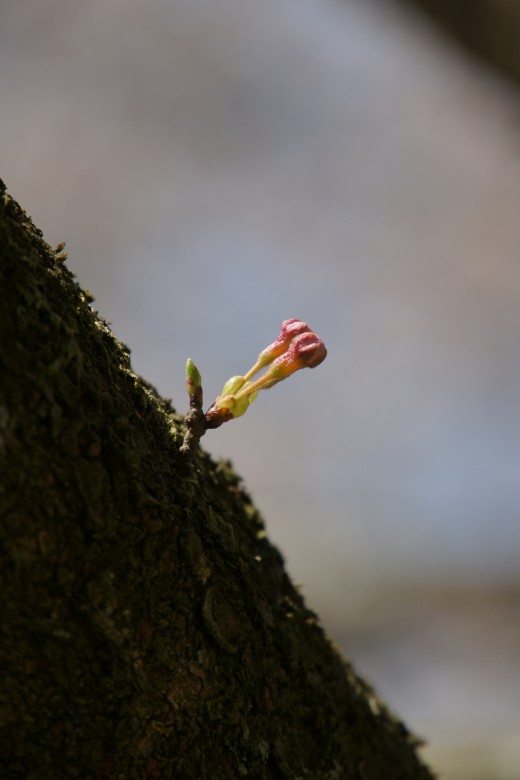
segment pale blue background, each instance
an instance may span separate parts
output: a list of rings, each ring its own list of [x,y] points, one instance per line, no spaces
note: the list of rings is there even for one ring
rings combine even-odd
[[[58,0],[0,1],[1,176],[51,242],[67,241],[71,267],[121,339],[131,347],[134,366],[182,411],[186,406],[182,374],[187,355],[201,368],[208,405],[230,375],[245,372],[289,316],[305,319],[326,342],[330,356],[316,371],[304,371],[259,398],[244,418],[206,436],[203,443],[211,453],[231,458],[265,517],[270,538],[283,549],[289,569],[332,632],[402,715],[438,746],[457,741],[461,733],[486,734],[487,777],[507,778],[494,756],[520,752],[520,685],[506,659],[520,649],[520,637],[508,635],[519,614],[493,608],[435,656],[435,642],[465,620],[500,584],[517,588],[520,547],[520,369],[520,113],[517,93],[469,61],[421,21],[389,2],[352,0],[174,1],[100,0],[79,4]],[[504,652],[510,675],[490,681],[498,662],[488,650],[469,664],[464,649],[483,647],[490,631]],[[395,650],[384,626],[405,606],[408,614]],[[450,595],[429,603],[437,587],[463,594],[459,613],[443,619],[454,603]],[[377,633],[377,653],[366,636]]]

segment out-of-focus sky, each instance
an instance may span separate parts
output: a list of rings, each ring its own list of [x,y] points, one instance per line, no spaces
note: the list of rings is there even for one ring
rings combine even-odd
[[[520,550],[520,367],[520,101],[517,94],[469,60],[417,18],[382,0],[265,0],[261,2],[193,0],[97,0],[76,4],[60,0],[0,1],[0,175],[52,244],[67,240],[71,269],[95,296],[97,308],[132,351],[133,366],[181,411],[186,408],[183,371],[187,355],[201,368],[208,405],[230,375],[245,372],[288,317],[304,318],[326,342],[330,356],[317,370],[301,372],[259,398],[244,417],[206,435],[202,445],[213,454],[231,458],[266,519],[269,535],[285,554],[290,572],[302,585],[309,601],[335,633],[388,590],[440,582],[479,583],[516,580]]]

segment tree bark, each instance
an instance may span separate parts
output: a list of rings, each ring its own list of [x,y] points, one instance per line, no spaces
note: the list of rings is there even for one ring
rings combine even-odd
[[[516,82],[520,82],[520,4],[514,0],[505,1],[501,0],[404,0],[408,4],[412,4],[423,9],[468,48],[473,52]]]
[[[167,402],[131,370],[128,352],[91,308],[89,296],[77,286],[60,253],[52,250],[0,182],[0,274],[2,297],[0,312],[0,595],[2,615],[0,714],[0,776],[33,780],[72,778],[212,778],[283,778],[399,780],[432,778],[415,754],[416,740],[337,653],[284,571],[282,558],[265,536],[262,520],[228,463],[215,463],[200,449],[191,461],[179,455],[183,426]]]

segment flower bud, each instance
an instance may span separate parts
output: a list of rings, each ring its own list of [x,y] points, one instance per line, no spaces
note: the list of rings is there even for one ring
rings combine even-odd
[[[269,356],[271,360],[277,357],[285,352],[294,338],[299,335],[310,330],[309,326],[306,323],[294,318],[283,321],[280,332],[275,342],[268,347],[260,354]]]
[[[249,404],[249,399],[245,397],[238,398],[236,395],[228,394],[230,395],[220,396],[215,403],[218,408],[226,410],[230,412],[233,418],[238,417],[243,415],[247,409]]]
[[[255,366],[244,376],[233,376],[225,383],[222,393],[215,401],[205,415],[206,428],[215,428],[227,421],[243,415],[261,389],[268,389],[294,372],[304,367],[315,368],[325,359],[327,352],[323,340],[310,330],[307,324],[297,319],[283,321],[278,339],[261,353]],[[249,378],[261,368],[270,364],[265,373],[254,381]]]
[[[300,334],[293,339],[286,353],[277,358],[271,365],[267,373],[268,378],[278,381],[284,379],[291,374],[298,370],[306,367],[313,368],[317,366],[325,359],[327,352],[324,342],[317,335],[309,331]]]
[[[221,396],[233,394],[237,392],[241,388],[242,388],[246,381],[243,376],[234,376],[229,379],[225,384],[222,390]]]
[[[310,330],[308,325],[296,318],[292,318],[284,321],[281,326],[280,332],[276,340],[259,354],[257,361],[253,367],[246,375],[245,380],[249,379],[262,368],[270,363],[276,358],[282,355],[289,347],[292,340],[298,335]]]
[[[297,336],[292,342],[289,348],[288,352],[295,355],[295,358],[302,364],[301,367],[314,368],[321,364],[327,355],[327,350],[322,339],[310,331]]]

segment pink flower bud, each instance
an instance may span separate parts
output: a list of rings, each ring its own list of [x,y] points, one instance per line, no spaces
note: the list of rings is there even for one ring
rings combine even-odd
[[[307,324],[297,319],[290,319],[283,322],[278,338],[260,354],[257,363],[245,376],[235,376],[226,382],[222,391],[205,415],[206,428],[215,428],[230,420],[243,415],[261,389],[268,389],[296,371],[305,367],[312,368],[317,366],[325,359],[327,352],[323,340],[310,330]],[[259,369],[270,363],[265,373],[253,382],[249,380]]]
[[[325,345],[322,339],[312,332],[308,331],[296,336],[292,341],[286,353],[277,358],[272,364],[268,372],[269,379],[281,380],[298,370],[306,367],[313,368],[319,365],[325,359],[327,352]]]
[[[286,320],[282,323],[279,335],[275,341],[260,353],[261,356],[269,357],[270,361],[284,353],[288,348],[292,340],[298,335],[310,330],[307,324],[295,318]]]
[[[322,339],[312,332],[306,332],[294,338],[290,346],[288,352],[295,355],[295,359],[298,359],[302,363],[302,367],[314,368],[320,364],[325,359],[327,352],[325,345]]]
[[[262,368],[270,363],[276,358],[284,354],[287,350],[292,340],[298,335],[310,330],[308,325],[296,318],[292,318],[284,321],[281,326],[280,332],[276,340],[259,354],[257,361],[250,371],[246,374],[245,379],[248,380]]]

